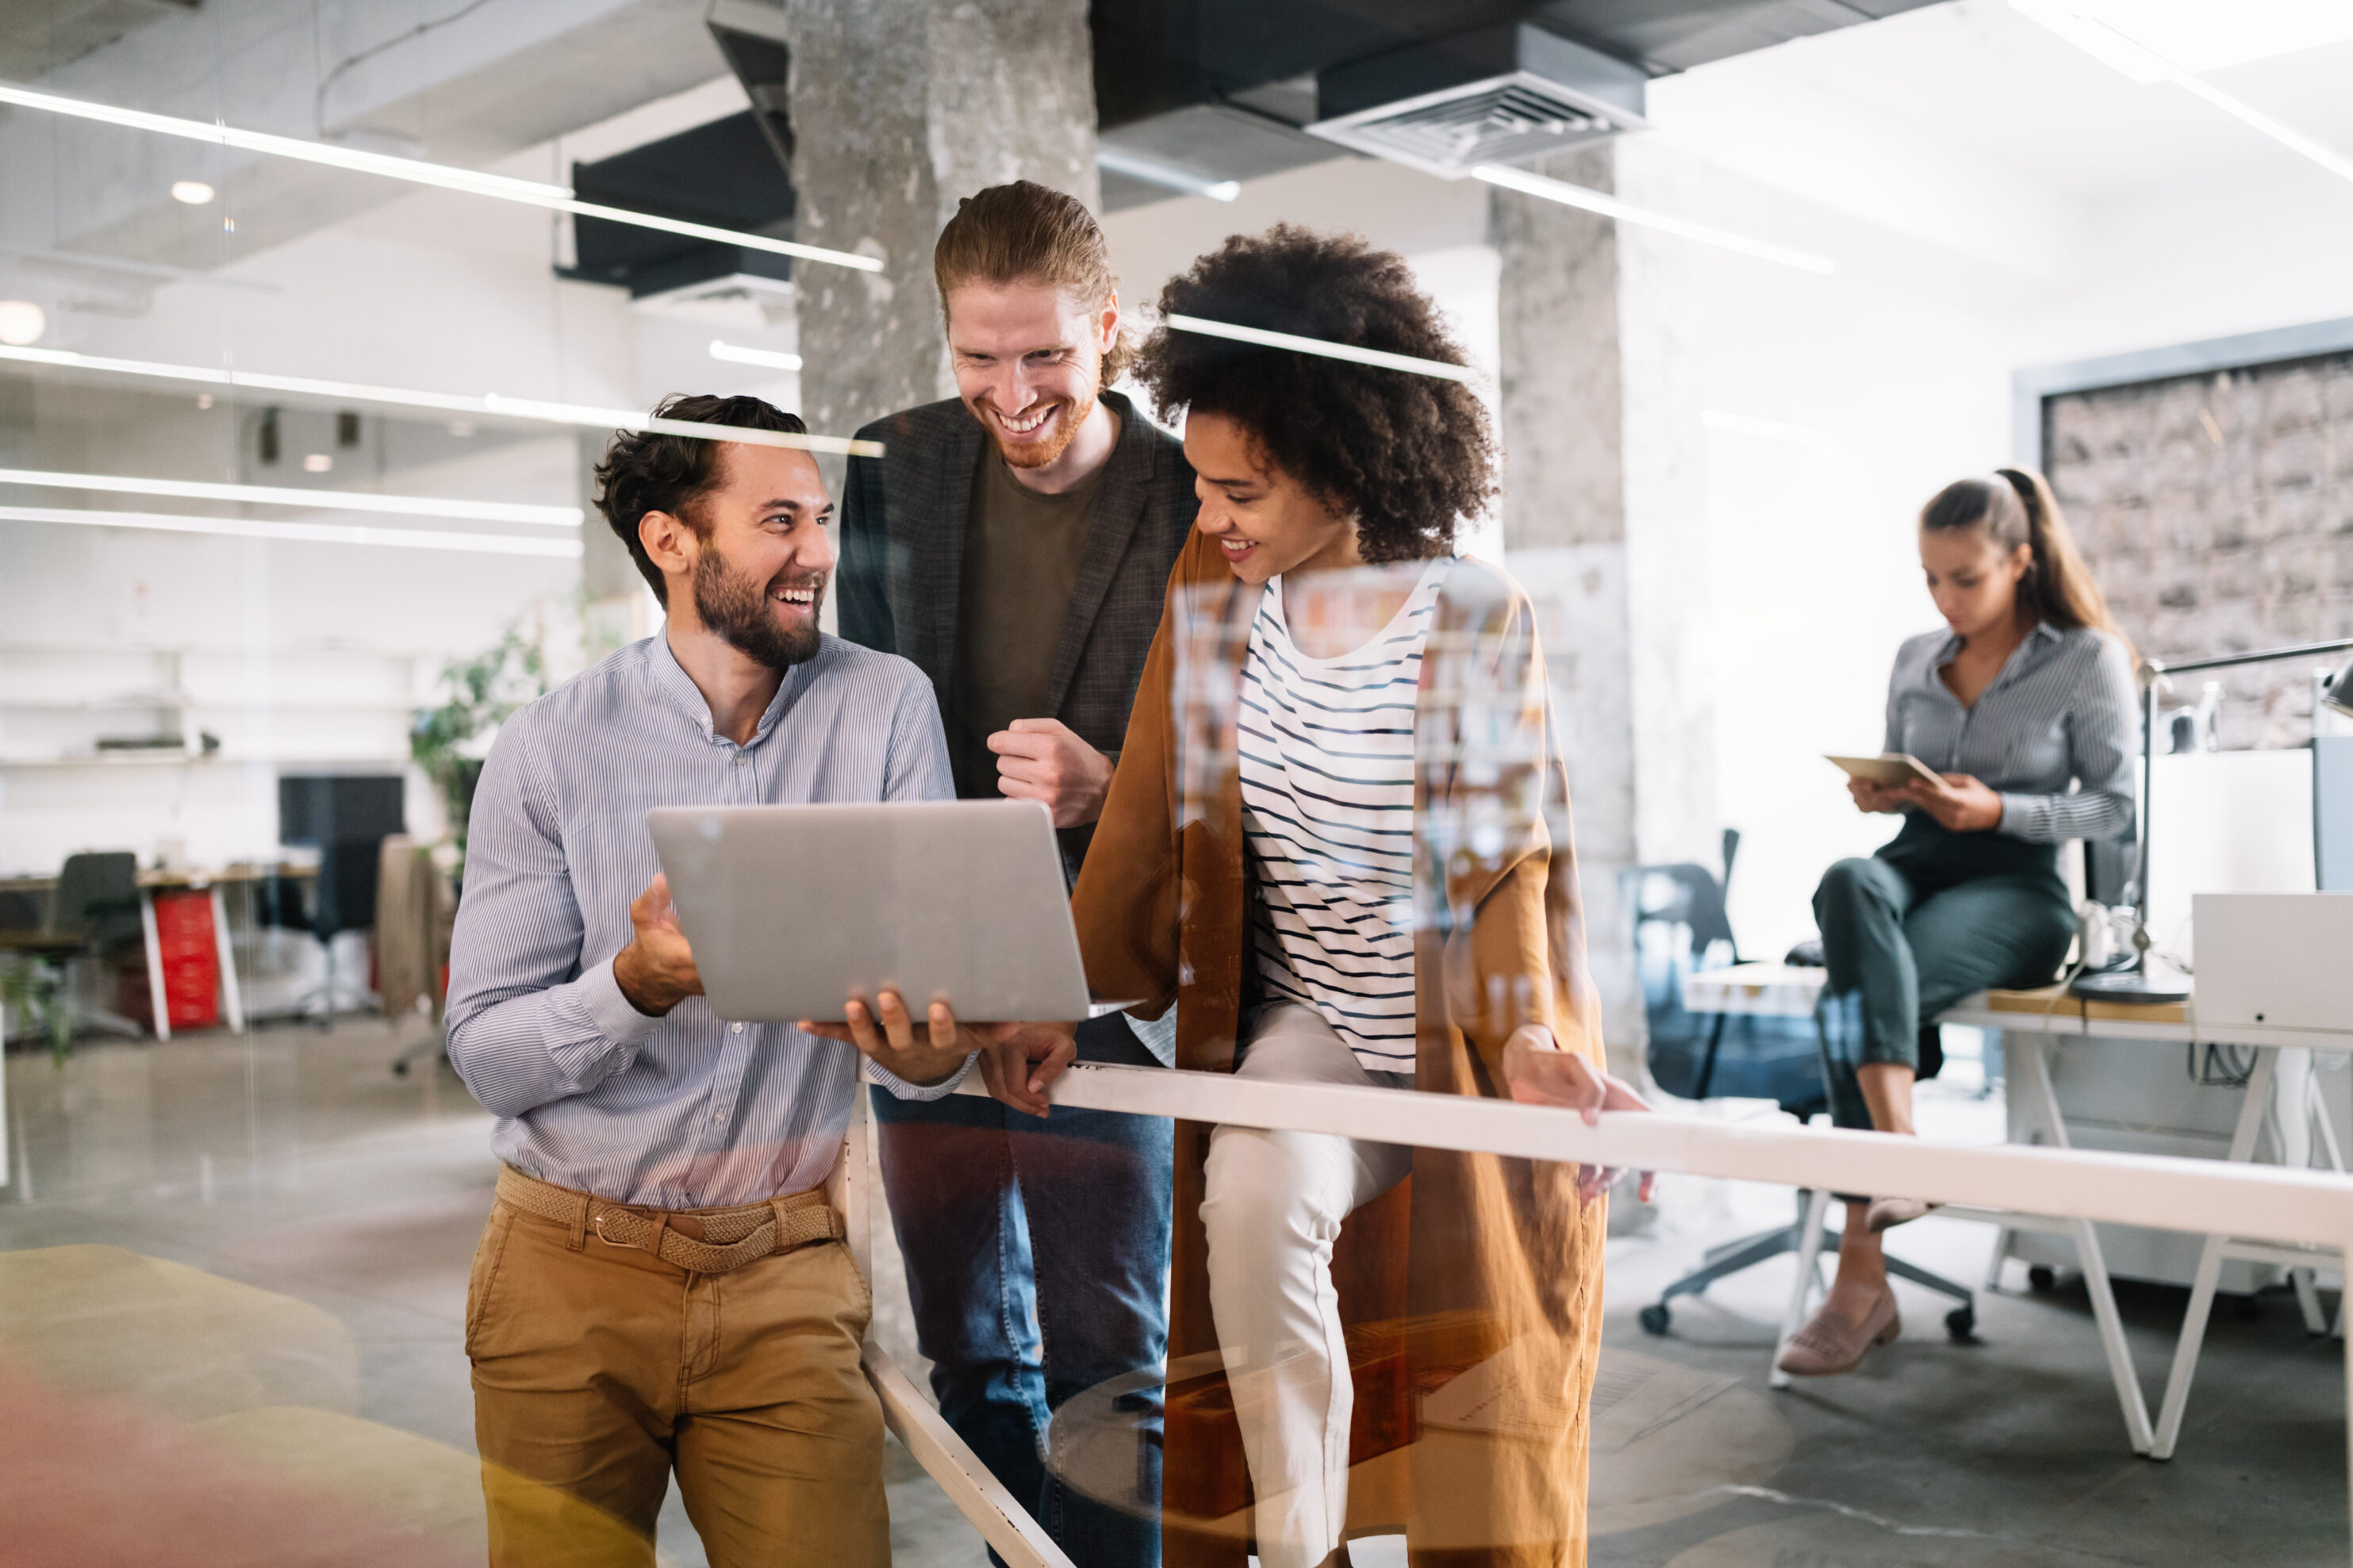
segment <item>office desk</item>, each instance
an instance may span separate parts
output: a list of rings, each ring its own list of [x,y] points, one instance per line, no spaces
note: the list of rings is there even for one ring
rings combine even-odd
[[[2127,1040],[2174,1051],[2209,1043],[2254,1047],[2255,1058],[2224,1159],[2252,1162],[2267,1129],[2276,1154],[2284,1158],[2306,1132],[2337,1172],[2346,1169],[2338,1142],[2312,1084],[2311,1051],[2353,1052],[2353,1029],[2319,1031],[2246,1026],[2200,1026],[2193,1003],[2135,1008],[2064,997],[2054,986],[2038,993],[1987,993],[1945,1014],[1939,1021],[2001,1029],[2008,1060],[2032,1059],[2042,1094],[2050,1094],[2048,1055],[2070,1039]],[[2313,1278],[2318,1267],[2345,1265],[2341,1253],[2217,1235],[2203,1240],[2149,1455],[2160,1459],[2171,1458],[2178,1440],[2223,1264],[2228,1260],[2269,1264],[2289,1269],[2308,1331],[2328,1333]],[[2055,1094],[2042,1121],[2064,1129]],[[2007,1236],[1998,1238],[1994,1268],[2009,1251]],[[2336,1332],[2345,1331],[2341,1307]]]
[[[222,1018],[233,1031],[245,1027],[241,993],[223,891],[227,885],[253,884],[277,878],[301,879],[317,876],[316,867],[283,863],[235,865],[220,868],[186,870],[142,869],[137,873],[144,952],[153,1005],[153,1023],[158,1040],[170,1040],[171,1030],[154,900],[157,892],[204,891],[209,894],[219,980]],[[0,879],[0,891],[53,892],[58,883],[55,877]]]
[[[2063,1237],[2074,1245],[2129,1441],[2135,1453],[2151,1455],[2155,1440],[2144,1393],[2135,1372],[2096,1228],[2086,1219],[1947,1206],[1937,1211],[1941,1216],[1986,1221],[2001,1228],[1985,1289],[1996,1289],[2010,1232],[2029,1229]],[[1785,1016],[1811,1016],[1827,974],[1823,970],[1757,963],[1692,974],[1683,984],[1686,1011],[1748,1013]],[[2056,1147],[2069,1146],[2068,1133],[2050,1078],[2047,1058],[2038,1037],[2008,1056],[2012,1094],[2024,1090],[2026,1120],[2042,1140]],[[1831,1194],[1814,1192],[1801,1227],[1798,1275],[1775,1348],[1770,1386],[1784,1387],[1789,1382],[1777,1365],[1790,1339],[1803,1325]],[[1998,1021],[1980,1024],[2007,1031],[2018,1028],[2024,1013],[2003,1013]],[[1980,1023],[1979,1018],[1947,1014],[1944,1022]],[[2002,998],[1973,998],[1989,1012]],[[2019,1008],[2041,1005],[2031,993]]]

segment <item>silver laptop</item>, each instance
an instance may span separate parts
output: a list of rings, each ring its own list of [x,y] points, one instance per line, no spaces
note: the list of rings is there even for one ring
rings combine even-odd
[[[882,987],[896,989],[919,1017],[934,999],[946,1000],[961,1022],[1085,1019],[1115,1005],[1091,1005],[1050,813],[1040,802],[1008,801],[654,808],[647,819],[712,1010],[723,1020],[841,1021],[850,994],[871,1000]]]

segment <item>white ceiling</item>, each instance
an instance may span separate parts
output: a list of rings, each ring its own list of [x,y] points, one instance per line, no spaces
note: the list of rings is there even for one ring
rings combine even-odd
[[[2353,204],[2353,182],[2335,180],[2295,153],[2170,83],[2137,84],[2000,0],[1958,0],[1719,62],[1652,84],[1653,114],[1671,132],[1684,114],[1706,121],[1705,100],[1725,92],[1752,102],[1779,87],[1837,101],[1856,111],[1852,135],[1867,137],[1877,123],[1941,143],[1958,158],[1996,167],[2063,200],[2097,204],[2150,194],[2172,184],[2240,174],[2261,178],[2300,167],[2320,177],[2315,194]],[[2205,80],[2326,145],[2353,155],[2353,40],[2213,70]],[[2212,5],[2261,5],[2264,0],[2202,0]],[[1835,159],[1849,150],[1825,144],[1820,154]]]

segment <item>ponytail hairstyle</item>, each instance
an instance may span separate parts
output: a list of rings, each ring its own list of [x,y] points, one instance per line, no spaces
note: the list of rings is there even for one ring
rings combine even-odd
[[[2028,616],[2060,629],[2093,628],[2120,637],[2102,595],[2076,547],[2047,481],[2039,472],[2005,467],[1990,477],[1961,479],[1941,489],[1923,509],[1919,521],[1922,530],[1945,533],[1982,525],[1990,542],[2006,552],[2023,543],[2030,549],[2031,560],[2017,588],[2021,607]]]

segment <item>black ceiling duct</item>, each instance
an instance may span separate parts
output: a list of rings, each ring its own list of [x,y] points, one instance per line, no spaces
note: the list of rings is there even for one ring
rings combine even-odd
[[[749,110],[605,159],[574,165],[573,184],[583,201],[776,238],[792,238],[797,196],[773,140],[781,132],[782,114],[770,111],[778,125],[765,124],[763,110]],[[575,219],[575,264],[563,274],[580,280],[627,287],[636,299],[741,274],[780,280],[790,279],[789,257],[587,217]]]

